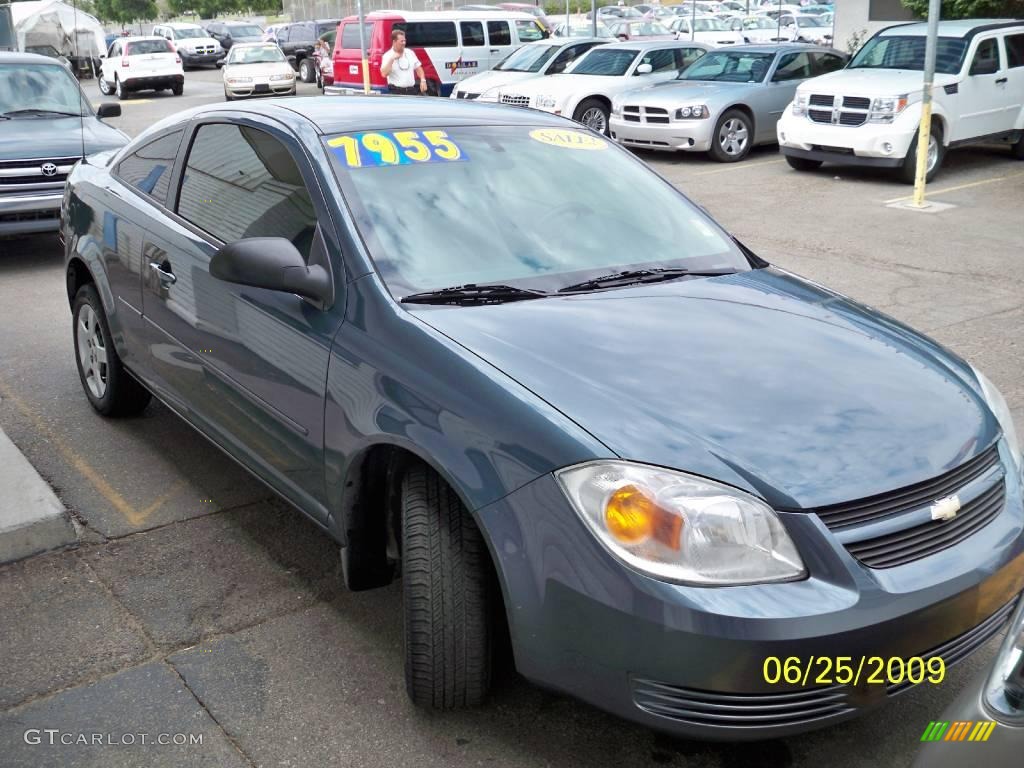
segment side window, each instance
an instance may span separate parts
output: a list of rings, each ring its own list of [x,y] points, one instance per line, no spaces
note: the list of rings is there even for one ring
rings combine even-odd
[[[531,20],[515,20],[517,34],[519,42],[531,42],[543,39],[544,35],[542,30],[537,23]]]
[[[292,34],[290,38],[291,42],[313,42],[316,38],[314,25],[309,23],[292,26]]]
[[[641,57],[640,64],[646,63],[652,65],[652,72],[662,72],[677,69],[676,61],[673,49],[662,49],[651,51]],[[635,75],[639,73],[634,72]]]
[[[811,76],[811,67],[810,58],[806,52],[789,53],[782,57],[772,78],[773,82],[780,82],[807,78]]]
[[[674,51],[676,61],[675,68],[681,71],[688,67],[705,53],[704,49],[698,48],[676,48]]]
[[[814,76],[825,74],[842,69],[845,65],[845,61],[842,57],[826,53],[816,53],[814,56]]]
[[[1004,39],[1007,57],[1007,64],[1008,68],[1015,68],[1024,67],[1024,34],[1015,34],[1013,35],[1007,35]]]
[[[289,26],[282,26],[277,29],[273,36],[275,40],[279,43],[288,42],[289,38]]]
[[[999,56],[997,38],[990,38],[980,42],[973,58],[970,70],[970,75],[981,74],[991,74],[999,71]]]
[[[116,169],[116,175],[127,184],[152,198],[161,205],[166,205],[171,173],[182,135],[184,130],[177,130],[145,145],[121,160]]]
[[[359,27],[357,22],[351,22],[344,25],[342,32],[341,48],[359,50],[361,46],[360,41]],[[371,41],[372,27],[372,22],[364,24],[364,37],[368,45]]]
[[[485,46],[485,41],[482,22],[472,21],[464,21],[460,23],[460,28],[463,46]]]
[[[458,47],[458,39],[454,22],[406,22],[394,24],[394,29],[402,29],[406,32],[407,46],[412,48],[429,47]]]
[[[199,128],[190,150],[182,181],[177,214],[225,243],[248,237],[283,237],[291,241],[307,260],[317,222],[310,195],[292,156],[280,141],[264,131],[246,126],[223,124],[207,124]]]
[[[117,40],[111,44],[108,54],[107,58],[111,59],[120,55],[121,44]]]
[[[507,21],[487,21],[487,27],[490,45],[494,46],[505,45],[511,45],[511,32]]]

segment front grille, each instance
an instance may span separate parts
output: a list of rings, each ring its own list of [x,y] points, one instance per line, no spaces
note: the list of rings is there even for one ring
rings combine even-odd
[[[930,650],[917,655],[926,660],[935,657],[941,657],[947,668],[964,659],[999,632],[1015,609],[1018,598],[1015,597],[983,622],[960,635]],[[887,684],[886,690],[887,696],[895,696],[916,685],[905,679],[898,684]]]
[[[869,115],[871,103],[870,98],[850,96],[836,96],[821,94],[813,94],[809,97],[807,117],[813,122],[838,125],[846,127],[854,127],[862,125],[866,122]],[[833,112],[838,108],[835,121],[833,119]],[[814,109],[816,107],[825,109]]]
[[[625,121],[634,122],[645,122],[651,124],[667,124],[670,122],[668,110],[663,108],[655,107],[643,107],[635,105],[623,106],[623,117]]]
[[[500,98],[501,102],[502,103],[520,107],[529,107],[529,97],[513,95],[502,94]]]
[[[460,91],[457,96],[458,99],[473,100],[479,98],[479,93],[472,93]]]
[[[0,162],[0,193],[9,192],[28,192],[61,188],[75,163],[79,161],[80,157],[59,157],[57,158],[34,158],[13,160]],[[53,164],[56,172],[48,176],[42,171],[43,165]]]
[[[866,110],[870,110],[871,99],[864,97],[857,97],[845,96],[842,100],[842,106],[853,109]]]
[[[971,483],[999,464],[998,446],[994,445],[987,450],[963,464],[939,477],[897,490],[855,501],[818,508],[814,511],[830,530],[838,530],[851,526],[875,521],[898,514],[948,496],[960,488]]]
[[[877,568],[894,567],[923,558],[952,546],[967,538],[992,521],[1002,511],[1005,501],[1005,484],[1002,480],[997,484],[963,507],[954,519],[944,522],[932,521],[890,534],[858,542],[846,544],[848,551],[868,567]]]
[[[46,221],[58,219],[60,214],[59,210],[53,209],[42,211],[32,211],[13,213],[2,213],[2,209],[0,209],[0,224],[9,223],[37,221]]]
[[[756,728],[800,725],[847,713],[855,708],[848,703],[846,686],[839,685],[816,689],[767,694],[710,693],[642,679],[633,679],[633,696],[636,706],[650,713],[693,725],[735,728]]]
[[[829,95],[823,95],[815,94],[810,96],[809,103],[812,106],[821,106],[831,108],[834,102],[834,97]]]
[[[839,124],[845,126],[858,126],[863,124],[867,118],[867,113],[845,112],[840,112]]]

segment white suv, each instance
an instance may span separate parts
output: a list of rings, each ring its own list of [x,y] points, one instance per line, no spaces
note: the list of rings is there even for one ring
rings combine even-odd
[[[916,168],[917,132],[921,115],[922,85],[926,24],[915,23],[883,29],[867,41],[844,69],[803,82],[777,125],[778,143],[789,164],[797,170],[812,170],[825,162],[895,168],[906,182],[913,182]],[[940,21],[932,107],[931,138],[928,153],[928,180],[938,172],[947,149],[971,143],[1005,142],[1011,145],[1013,157],[1024,160],[1024,21]]]
[[[184,67],[206,64],[215,64],[224,58],[225,52],[219,42],[211,37],[203,28],[196,24],[174,23],[153,26],[152,35],[160,36],[172,42],[181,58]]]
[[[132,91],[170,89],[177,97],[183,94],[184,74],[181,60],[172,43],[162,37],[147,37],[125,37],[115,39],[102,63],[99,79],[99,90],[105,95],[116,94],[118,99],[124,98]]]

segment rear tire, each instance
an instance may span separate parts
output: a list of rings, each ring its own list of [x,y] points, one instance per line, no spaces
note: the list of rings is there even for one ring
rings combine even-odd
[[[479,704],[489,691],[491,674],[491,648],[493,635],[491,570],[488,552],[479,529],[452,489],[435,472],[419,462],[406,471],[401,488],[402,524],[402,563],[406,689],[411,700],[419,706],[440,710],[458,709]]]
[[[118,76],[115,74],[115,80],[114,93],[118,100],[122,100],[126,98],[128,94],[124,88]]]
[[[98,85],[100,93],[105,96],[110,96],[113,92],[109,84],[105,80],[101,71],[101,73],[97,75],[98,79]]]
[[[931,182],[937,175],[941,167],[946,152],[942,142],[943,136],[941,125],[933,121],[930,132],[929,153],[935,152],[935,158],[926,174],[926,182]],[[902,165],[899,169],[899,175],[902,181],[909,184],[915,184],[917,165],[917,151],[919,131],[915,131],[912,141]]]
[[[1024,132],[1023,130],[1017,142],[1011,146],[1011,156],[1018,160],[1024,160]]]
[[[183,93],[183,83],[179,84],[171,85],[171,91],[174,96],[181,96]]]
[[[78,290],[72,306],[73,326],[73,344],[78,372],[87,398],[94,409],[101,414],[108,417],[137,415],[145,409],[151,398],[149,391],[130,375],[123,366],[114,346],[110,330],[100,298],[92,284],[86,284]]]
[[[786,155],[785,156],[786,161],[791,168],[798,171],[812,171],[818,169],[822,165],[822,161]]]
[[[311,83],[315,81],[316,75],[312,60],[308,58],[304,58],[299,65],[299,79],[305,83]]]

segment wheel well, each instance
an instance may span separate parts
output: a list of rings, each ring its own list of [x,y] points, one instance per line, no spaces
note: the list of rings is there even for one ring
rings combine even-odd
[[[76,258],[71,260],[67,268],[66,283],[69,304],[73,302],[77,293],[82,286],[88,284],[95,284],[95,279],[87,267],[81,260]]]
[[[756,133],[756,120],[752,109],[748,106],[744,104],[734,104],[724,111],[728,111],[734,109],[744,113],[747,116],[751,123],[752,133]],[[751,143],[753,140],[753,136],[751,136]]]
[[[573,119],[579,113],[580,108],[585,102],[593,100],[602,103],[610,113],[611,103],[607,97],[600,95],[592,95],[584,98],[579,101],[576,106],[573,113]]]

